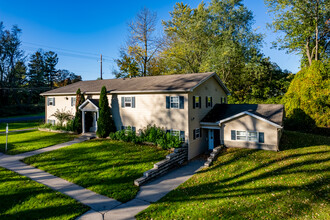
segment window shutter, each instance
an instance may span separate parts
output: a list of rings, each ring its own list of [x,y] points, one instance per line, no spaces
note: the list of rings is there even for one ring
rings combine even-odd
[[[199,98],[199,108],[201,108],[201,95]]]
[[[202,136],[202,130],[203,129],[199,128],[200,132],[200,139]]]
[[[223,97],[221,97],[221,104],[223,104]]]
[[[49,100],[50,100],[47,96],[47,106],[49,106]]]
[[[53,106],[55,106],[55,97],[53,97]]]
[[[183,142],[185,142],[185,132],[184,131],[180,131],[180,137]]]
[[[195,109],[195,96],[193,96],[193,109]]]
[[[170,96],[166,96],[166,109],[170,109]]]
[[[135,108],[135,97],[132,97],[132,108]]]
[[[166,130],[166,133],[169,133],[170,131],[171,130]]]
[[[124,97],[121,97],[121,106],[123,109],[125,105],[124,101]]]
[[[184,109],[184,96],[179,96],[180,107],[178,108],[183,109]]]
[[[211,107],[213,107],[213,101],[211,96]]]
[[[193,129],[193,138],[195,141],[196,138],[195,129]]]
[[[205,101],[206,105],[206,109],[208,106],[208,97],[206,95],[205,99],[206,97]]]
[[[231,140],[236,140],[236,131],[235,130],[231,130]]]
[[[136,127],[132,126],[132,131],[135,132],[136,132]]]
[[[259,132],[259,143],[264,143],[264,132]]]
[[[224,97],[224,104],[226,104],[226,97]]]

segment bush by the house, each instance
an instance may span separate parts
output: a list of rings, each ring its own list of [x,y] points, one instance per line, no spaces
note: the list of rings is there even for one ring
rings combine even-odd
[[[50,123],[46,123],[39,126],[39,128],[47,128],[53,130],[71,131],[75,131],[74,128],[74,120],[69,120],[65,125],[57,124],[54,125]]]
[[[97,132],[98,137],[100,137],[104,138],[110,135],[109,134],[109,133],[115,131],[114,123],[111,115],[111,111],[109,105],[107,95],[107,91],[105,86],[103,86],[101,90],[101,92],[99,101],[99,105],[100,109],[99,118],[97,122],[98,128],[96,134]]]
[[[76,131],[79,135],[82,131],[82,113],[78,108],[85,100],[83,93],[82,95],[79,87],[76,93],[76,103],[75,105],[76,111],[73,124],[74,131]]]
[[[50,116],[54,116],[59,122],[59,124],[62,128],[64,122],[67,122],[72,120],[73,118],[73,116],[70,111],[63,111],[65,110],[60,111],[58,108],[55,113]]]
[[[148,127],[144,129],[139,136],[129,127],[127,129],[118,131],[114,133],[110,133],[110,138],[114,140],[119,140],[128,142],[139,143],[145,142],[154,143],[154,144],[159,146],[163,149],[175,148],[180,147],[182,143],[179,138],[178,136],[174,136],[169,133],[167,133],[162,129],[155,126],[146,126]]]

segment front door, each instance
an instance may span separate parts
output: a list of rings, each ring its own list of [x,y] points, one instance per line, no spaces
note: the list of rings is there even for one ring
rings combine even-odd
[[[213,129],[209,129],[208,132],[208,138],[209,146],[209,150],[213,150],[214,146],[214,130]]]

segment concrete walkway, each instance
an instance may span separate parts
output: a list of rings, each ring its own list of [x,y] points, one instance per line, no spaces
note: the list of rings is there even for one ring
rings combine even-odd
[[[86,213],[79,218],[79,220],[91,220],[95,219],[114,220],[122,220],[135,219],[134,216],[145,209],[148,208],[151,203],[157,201],[163,197],[168,193],[186,181],[202,167],[205,161],[203,160],[196,160],[190,162],[186,165],[178,169],[176,169],[161,177],[140,187],[140,190],[136,198],[126,203],[120,205],[109,211],[104,214],[101,214],[92,210]]]
[[[38,128],[34,127],[36,128],[30,128],[15,130],[10,130],[8,131],[9,133],[16,132],[28,131],[32,130],[36,130]],[[4,131],[2,132],[0,132],[0,134],[4,134],[7,132]]]
[[[0,166],[6,168],[29,178],[64,194],[90,207],[92,209],[78,218],[78,219],[83,220],[113,219],[120,220],[134,219],[134,216],[148,207],[152,202],[156,202],[168,193],[186,181],[202,167],[205,161],[203,160],[195,160],[180,168],[176,169],[161,177],[141,187],[139,192],[135,199],[123,204],[118,201],[96,193],[77,185],[43,171],[34,167],[28,165],[20,161],[21,160],[27,157],[59,149],[70,145],[88,140],[93,137],[94,134],[87,134],[79,137],[72,141],[33,151],[11,156],[0,153]]]

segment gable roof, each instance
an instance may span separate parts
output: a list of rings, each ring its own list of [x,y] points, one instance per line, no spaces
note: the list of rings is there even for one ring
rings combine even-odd
[[[278,127],[283,127],[283,122],[284,106],[279,104],[216,104],[210,112],[202,119],[201,123],[220,123],[239,117],[243,115],[249,115],[256,118],[266,121],[271,124]]]
[[[99,94],[103,86],[107,86],[106,87],[110,93],[126,93],[167,92],[190,92],[208,79],[214,77],[227,94],[230,92],[222,82],[216,73],[212,72],[206,73],[179,74],[171,75],[150,76],[144,77],[126,78],[116,79],[95,80],[89,81],[82,81],[48,91],[40,94],[44,96],[49,95],[74,95],[79,87],[81,92],[87,94]]]
[[[78,107],[81,111],[84,107],[85,108],[86,105],[90,103],[93,107],[94,106],[95,109],[99,109],[99,100],[97,99],[87,99],[79,106]]]

